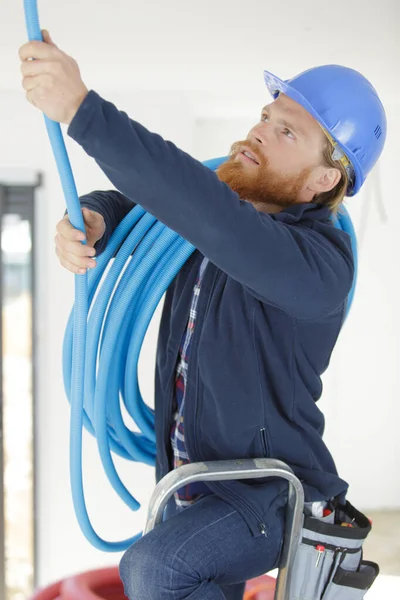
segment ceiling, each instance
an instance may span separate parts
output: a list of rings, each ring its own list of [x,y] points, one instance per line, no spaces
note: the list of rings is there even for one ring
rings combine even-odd
[[[55,42],[78,61],[85,81],[92,87],[145,89],[202,91],[217,94],[244,97],[263,87],[262,70],[266,68],[286,78],[314,65],[326,63],[342,63],[362,71],[385,96],[393,92],[392,77],[398,72],[400,9],[399,0],[382,0],[378,3],[361,0],[337,0],[330,5],[319,0],[289,0],[285,2],[262,0],[202,0],[201,4],[190,0],[115,0],[111,1],[99,0],[39,0],[41,26],[49,29]],[[20,89],[18,48],[26,39],[22,0],[1,0],[0,11],[1,34],[0,39],[1,90]]]

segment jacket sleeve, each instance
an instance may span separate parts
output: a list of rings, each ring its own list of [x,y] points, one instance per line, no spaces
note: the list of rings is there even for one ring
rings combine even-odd
[[[115,190],[107,191],[96,191],[80,196],[79,201],[82,206],[99,213],[103,216],[105,223],[105,232],[101,239],[95,245],[97,256],[104,251],[113,232],[128,213],[135,207],[135,203],[121,193]]]
[[[68,133],[96,161],[115,187],[188,241],[222,270],[249,289],[257,298],[278,307],[298,319],[312,319],[330,313],[343,303],[351,287],[353,275],[353,266],[348,235],[334,235],[330,224],[326,225],[326,236],[307,228],[280,221],[267,214],[258,212],[250,203],[241,200],[215,173],[159,135],[152,133],[94,92],[90,91],[69,126]]]

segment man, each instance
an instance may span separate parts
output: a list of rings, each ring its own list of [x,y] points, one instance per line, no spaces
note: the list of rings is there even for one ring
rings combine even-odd
[[[267,456],[288,462],[303,484],[307,502],[344,498],[348,485],[338,475],[332,458],[322,440],[324,418],[315,404],[322,392],[321,375],[327,367],[342,324],[355,270],[349,236],[332,226],[331,213],[337,210],[345,196],[356,194],[382,151],[386,130],[385,113],[373,87],[357,72],[336,65],[312,69],[285,83],[266,72],[265,81],[274,98],[245,140],[233,145],[230,158],[214,173],[161,137],[151,133],[84,86],[75,61],[57,48],[45,31],[45,42],[26,43],[20,50],[24,86],[28,100],[54,120],[69,124],[68,132],[96,161],[119,191],[95,192],[81,198],[87,230],[88,246],[82,246],[66,216],[57,226],[56,250],[63,266],[77,273],[94,266],[93,255],[102,251],[113,229],[136,202],[198,248],[183,267],[166,294],[157,352],[156,395],[157,479],[183,462]],[[179,491],[169,518],[129,549],[121,561],[121,576],[130,600],[186,599],[241,599],[245,581],[277,566],[281,547],[286,487],[282,481],[258,481],[205,483]]]

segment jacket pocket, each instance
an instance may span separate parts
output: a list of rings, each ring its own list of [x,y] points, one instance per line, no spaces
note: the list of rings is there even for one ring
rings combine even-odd
[[[264,427],[260,429],[261,444],[262,444],[263,457],[268,458],[270,457],[270,453],[269,446],[267,438],[266,428]]]

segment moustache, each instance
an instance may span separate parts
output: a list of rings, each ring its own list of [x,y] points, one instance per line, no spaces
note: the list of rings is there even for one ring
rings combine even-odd
[[[259,150],[255,144],[255,143],[249,140],[245,140],[241,141],[238,141],[232,144],[229,154],[229,156],[233,159],[242,152],[244,148],[248,149],[260,165],[266,166],[268,163],[267,159],[259,153]]]

